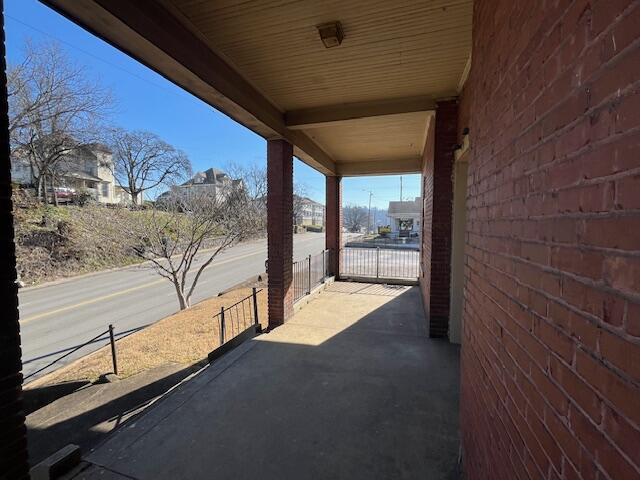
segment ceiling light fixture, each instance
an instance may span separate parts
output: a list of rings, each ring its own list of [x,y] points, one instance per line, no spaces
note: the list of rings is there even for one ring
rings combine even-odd
[[[344,37],[342,27],[340,22],[336,21],[318,25],[317,27],[320,37],[323,43],[326,48],[330,48],[338,46],[341,44]]]

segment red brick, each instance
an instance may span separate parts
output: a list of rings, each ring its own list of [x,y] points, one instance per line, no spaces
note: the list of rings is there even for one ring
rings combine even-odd
[[[638,337],[640,337],[640,304],[636,303],[629,302],[627,305],[626,320],[626,331],[631,335]]]
[[[603,358],[623,371],[629,376],[630,380],[640,383],[640,341],[633,343],[603,329],[600,338],[600,352]]]
[[[438,102],[433,131],[433,150],[425,148],[425,169],[423,176],[428,184],[424,189],[430,195],[425,204],[425,216],[429,217],[428,221],[423,220],[423,242],[431,242],[427,249],[423,249],[422,259],[423,271],[430,272],[430,280],[423,285],[423,293],[429,296],[428,306],[430,337],[442,337],[448,334],[450,285],[451,245],[451,229],[453,190],[452,177],[454,157],[454,148],[457,142],[457,115],[458,107],[457,100]]]
[[[640,302],[629,301],[640,291],[637,260],[640,241],[640,188],[636,188],[640,166],[640,87],[638,76],[640,3],[629,0],[552,0],[538,4],[522,0],[489,2],[481,0],[474,3],[473,36],[474,64],[460,101],[460,128],[469,127],[471,143],[467,199],[467,279],[465,294],[463,388],[476,394],[461,403],[462,418],[475,420],[461,424],[468,477],[507,480],[518,478],[523,467],[530,478],[597,480],[615,480],[637,475],[637,468],[628,462],[638,451],[628,443],[639,424],[630,402],[637,397],[635,348],[625,349],[620,341],[635,345],[640,337]],[[526,404],[530,426],[522,421],[522,404]],[[542,420],[538,407],[544,404],[544,429],[534,419]],[[479,364],[483,374],[479,376],[474,366]]]
[[[596,390],[614,406],[620,413],[624,415],[632,421],[640,424],[640,410],[638,406],[640,399],[640,389],[623,379],[600,361],[594,358],[590,355],[580,350],[576,350],[576,370],[589,384],[592,388]],[[599,414],[597,417],[591,416],[595,419],[599,419]]]
[[[574,433],[568,428],[568,420],[559,418],[554,411],[547,408],[545,411],[545,423],[551,435],[562,450],[564,454],[574,465],[578,466],[580,463],[580,448],[574,437]]]
[[[637,274],[640,270],[640,258],[634,257],[610,256],[604,261],[603,270],[603,278],[607,284],[616,289],[633,294],[640,291],[640,275]]]
[[[550,362],[550,371],[552,378],[556,381],[572,400],[588,413],[590,417],[599,423],[601,418],[601,401],[593,389],[566,366],[557,360],[552,358]]]
[[[543,320],[537,320],[534,328],[534,332],[541,342],[562,358],[569,364],[573,362],[573,353],[574,345],[570,338],[558,328],[551,324],[550,324]]]
[[[598,327],[590,320],[586,319],[585,317],[574,312],[564,306],[551,301],[549,308],[549,316],[554,322],[567,332],[580,343],[587,347],[592,351],[596,351],[599,332]]]
[[[292,269],[293,255],[293,146],[284,140],[268,140],[267,145],[267,190],[268,254],[268,305],[269,327],[275,327],[284,323],[293,315],[293,289],[291,285],[293,277]]]
[[[326,197],[326,223],[325,246],[330,252],[329,259],[330,263],[329,270],[333,275],[338,276],[340,271],[340,250],[342,246],[342,181],[341,177],[331,176],[327,176],[325,189]]]
[[[636,250],[640,244],[640,216],[625,216],[601,218],[592,218],[585,221],[585,229],[580,242],[586,245],[618,249],[623,250]]]
[[[616,182],[616,198],[615,202],[618,209],[640,209],[640,175],[633,175],[622,178]]]
[[[640,469],[640,429],[630,424],[625,418],[609,407],[605,405],[605,411],[603,423],[603,431],[612,439],[616,446],[630,458],[633,463],[635,460],[635,467]]]
[[[616,448],[597,428],[590,420],[581,413],[574,409],[571,413],[571,427],[579,440],[596,460],[603,470],[608,474],[610,478],[619,479],[627,479],[638,478],[639,473],[630,462],[625,459]]]
[[[566,416],[568,411],[568,398],[566,394],[552,382],[547,372],[533,367],[531,373],[531,378],[536,388],[538,388],[540,393],[553,408],[557,412],[561,415]]]

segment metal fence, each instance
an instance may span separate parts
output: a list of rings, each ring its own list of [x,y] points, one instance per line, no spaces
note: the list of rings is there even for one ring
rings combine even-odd
[[[258,296],[264,289],[253,288],[252,294],[232,305],[228,307],[222,307],[219,313],[214,316],[214,322],[217,322],[219,327],[219,345],[222,345],[245,332],[251,328],[259,328],[260,323],[259,318]]]
[[[106,330],[99,333],[99,334],[83,343],[71,349],[46,365],[25,376],[23,380],[24,382],[34,376],[48,369],[63,359],[71,355],[82,348],[93,343],[109,339],[111,349],[113,372],[116,376],[118,373],[116,343],[113,325],[110,324]]]
[[[420,268],[419,266],[420,254],[419,250],[407,249],[361,248],[352,248],[346,247],[340,250],[340,277],[346,278],[353,277],[361,277],[383,279],[395,279],[418,280]]]
[[[311,255],[304,259],[293,263],[293,281],[294,303],[310,293],[314,288],[323,283],[329,275],[331,250],[325,250],[315,256]]]

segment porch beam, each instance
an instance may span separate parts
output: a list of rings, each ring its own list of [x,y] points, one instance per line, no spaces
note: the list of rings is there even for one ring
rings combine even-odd
[[[414,158],[404,158],[368,161],[341,162],[336,165],[337,169],[338,175],[343,176],[383,175],[414,173],[421,173],[422,157],[416,157]]]
[[[332,158],[306,134],[289,130],[286,126],[283,113],[226,61],[208,45],[206,41],[184,17],[168,3],[151,0],[40,0],[44,3],[84,28],[157,72],[184,89],[266,139],[285,139],[296,147],[296,156],[324,174],[335,175],[335,164]]]
[[[436,102],[430,97],[411,97],[400,99],[388,99],[369,102],[342,104],[326,106],[310,109],[293,110],[285,112],[285,118],[286,126],[290,129],[304,129],[331,126],[344,122],[371,117],[418,112],[435,111]]]

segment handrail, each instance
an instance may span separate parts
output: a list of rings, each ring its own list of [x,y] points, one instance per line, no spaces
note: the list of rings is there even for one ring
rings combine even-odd
[[[112,334],[113,330],[112,324],[108,329],[102,332],[91,339],[80,345],[76,347],[70,351],[57,358],[45,366],[35,371],[24,377],[23,382],[35,375],[43,371],[52,366],[61,360],[74,353],[78,350],[92,343],[97,340],[104,335],[108,334]],[[113,343],[113,337],[114,336],[110,335],[111,340]]]

